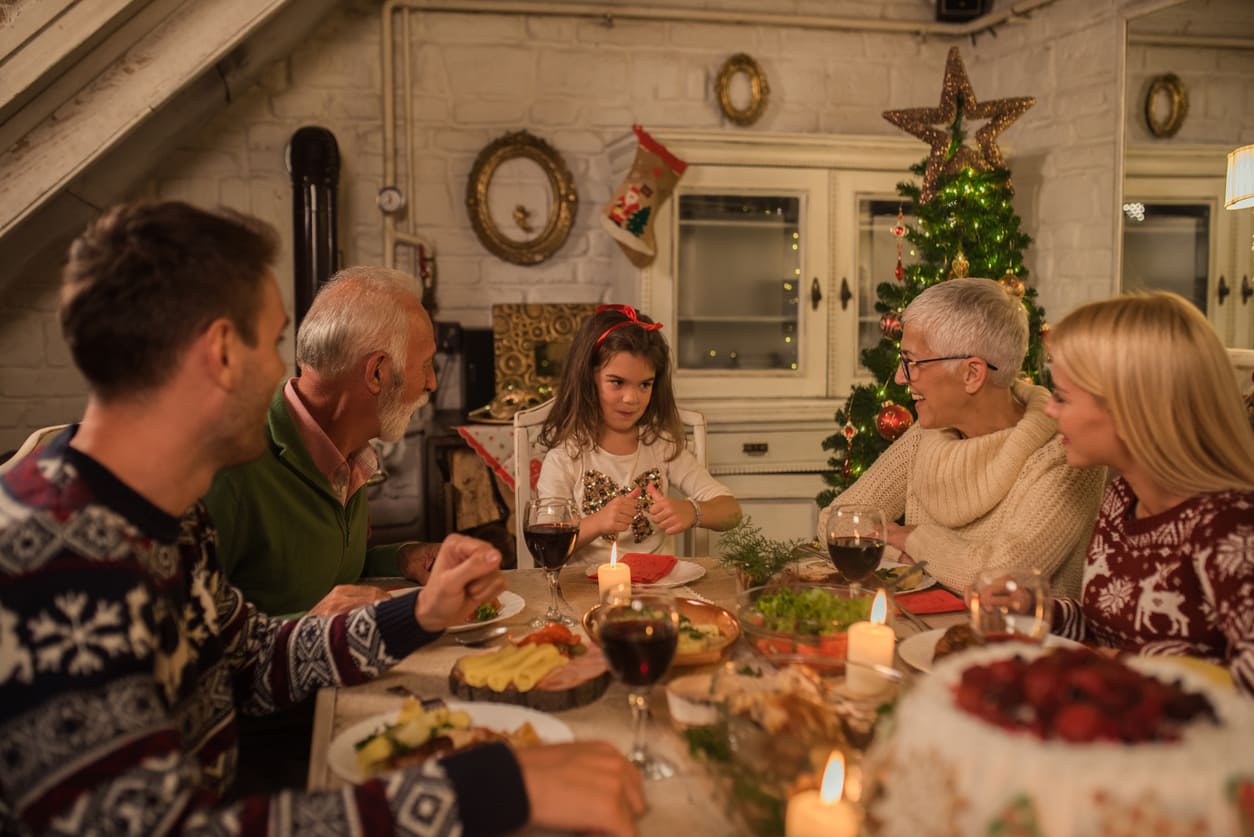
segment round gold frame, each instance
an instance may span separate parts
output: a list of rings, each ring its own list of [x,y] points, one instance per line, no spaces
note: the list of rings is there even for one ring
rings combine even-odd
[[[715,89],[723,115],[736,124],[748,126],[756,122],[763,115],[768,102],[770,91],[766,76],[756,61],[750,55],[738,53],[728,58],[721,67],[715,85]],[[745,73],[748,77],[751,88],[750,104],[744,109],[737,109],[730,100],[729,87],[731,79],[739,73]]]
[[[1188,112],[1188,97],[1184,85],[1176,75],[1170,73],[1154,77],[1147,92],[1144,105],[1145,116],[1150,132],[1157,137],[1172,137],[1178,132]],[[1159,120],[1155,112],[1155,101],[1161,92],[1166,92],[1169,97],[1170,107],[1165,120]]]
[[[560,154],[547,143],[526,131],[522,130],[503,135],[486,146],[477,157],[468,177],[466,202],[472,227],[484,247],[503,260],[522,265],[535,265],[550,257],[563,246],[570,233],[578,200],[573,178]],[[488,199],[489,184],[497,169],[505,162],[520,156],[538,164],[547,177],[554,208],[538,233],[524,241],[518,241],[505,235],[492,219]],[[515,210],[516,221],[525,233],[531,230],[526,220],[530,213],[522,205]]]

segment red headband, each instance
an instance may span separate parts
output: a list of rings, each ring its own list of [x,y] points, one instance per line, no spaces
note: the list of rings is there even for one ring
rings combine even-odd
[[[659,330],[663,327],[662,323],[645,323],[640,320],[635,309],[631,306],[619,304],[609,304],[596,307],[596,313],[601,313],[605,311],[615,311],[624,315],[626,319],[610,326],[600,335],[595,344],[598,348],[610,333],[616,329],[626,325],[634,324],[647,331],[654,331]]]

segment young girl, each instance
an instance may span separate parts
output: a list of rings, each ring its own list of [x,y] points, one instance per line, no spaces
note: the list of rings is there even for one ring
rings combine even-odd
[[[667,537],[697,526],[722,531],[736,524],[741,508],[728,489],[712,478],[685,445],[685,433],[672,392],[670,354],[658,324],[626,305],[603,305],[579,327],[567,357],[553,407],[540,433],[539,442],[549,448],[537,484],[536,497],[573,497],[583,513],[575,557],[598,563],[607,561],[611,544],[617,541],[619,553],[659,551]],[[671,484],[687,495],[682,500],[666,496]]]
[[[1109,465],[1121,474],[1108,485],[1088,550],[1081,599],[1058,599],[1055,606],[1055,632],[1101,646],[1142,654],[1182,654],[1210,659],[1226,665],[1240,690],[1254,695],[1254,452],[1254,435],[1248,426],[1226,352],[1202,312],[1180,296],[1159,292],[1090,303],[1071,313],[1053,328],[1048,339],[1055,396],[1047,411],[1056,420],[1072,466]]]

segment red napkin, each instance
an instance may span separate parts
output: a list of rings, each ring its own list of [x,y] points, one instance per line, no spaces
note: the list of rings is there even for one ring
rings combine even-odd
[[[966,607],[964,600],[944,589],[936,588],[897,596],[897,600],[913,614],[935,614],[964,611]]]
[[[675,556],[646,553],[628,553],[619,556],[619,562],[628,566],[631,571],[631,582],[638,584],[653,584],[670,573],[677,563]],[[590,567],[586,575],[591,580],[597,580],[597,567]]]

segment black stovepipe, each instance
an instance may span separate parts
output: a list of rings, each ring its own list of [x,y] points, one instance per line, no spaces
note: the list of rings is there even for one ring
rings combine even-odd
[[[337,224],[337,192],[340,158],[335,137],[329,130],[315,125],[299,128],[292,136],[288,148],[288,162],[293,192],[293,220],[294,304],[296,325],[300,324],[320,286],[338,269]]]

